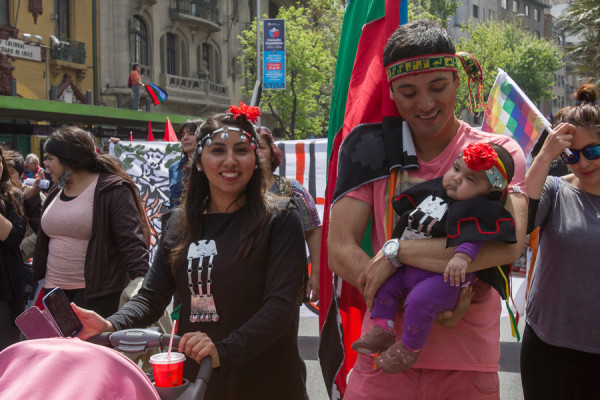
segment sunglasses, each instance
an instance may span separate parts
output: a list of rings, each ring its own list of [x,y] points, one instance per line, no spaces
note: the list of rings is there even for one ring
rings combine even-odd
[[[579,162],[580,157],[580,153],[588,160],[595,160],[600,158],[600,144],[591,144],[586,146],[580,150],[570,149],[572,155],[567,155],[564,151],[561,155],[561,159],[567,164],[575,164]]]

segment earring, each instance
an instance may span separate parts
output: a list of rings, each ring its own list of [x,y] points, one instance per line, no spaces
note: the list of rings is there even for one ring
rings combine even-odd
[[[258,168],[258,164],[255,164],[255,168],[253,169],[257,170]]]
[[[197,167],[197,171],[200,172],[202,171],[202,168],[198,166]]]
[[[71,175],[71,171],[72,170],[68,169],[58,178],[57,183],[58,188],[62,190],[66,186]]]

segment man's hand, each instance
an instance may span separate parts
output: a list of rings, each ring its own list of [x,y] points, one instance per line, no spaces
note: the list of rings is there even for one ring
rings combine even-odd
[[[467,311],[469,307],[474,294],[474,290],[472,284],[466,287],[461,289],[456,307],[451,311],[445,311],[439,314],[434,321],[438,324],[450,329],[454,328],[458,322]]]
[[[358,279],[359,288],[365,297],[368,311],[372,310],[375,295],[381,286],[396,270],[390,263],[388,259],[383,254],[380,250],[368,263],[365,270],[360,275]]]
[[[451,286],[459,287],[465,281],[467,268],[471,260],[469,256],[464,253],[458,252],[448,263],[443,275],[444,277],[444,282],[449,282]]]

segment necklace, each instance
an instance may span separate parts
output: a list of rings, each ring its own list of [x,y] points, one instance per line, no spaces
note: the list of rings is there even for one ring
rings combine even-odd
[[[596,208],[594,205],[586,192],[582,190],[582,191],[596,213],[596,218],[599,219],[600,219],[600,213]]]

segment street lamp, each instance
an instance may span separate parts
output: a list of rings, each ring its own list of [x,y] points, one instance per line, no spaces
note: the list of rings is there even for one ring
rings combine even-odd
[[[39,35],[35,35],[27,33],[22,33],[22,37],[26,40],[33,42],[42,48],[46,49],[45,68],[46,90],[46,100],[49,100],[49,80],[48,76],[49,70],[49,59],[50,55],[49,51],[50,47],[43,44],[43,37]]]

